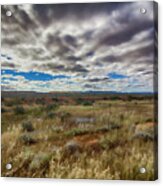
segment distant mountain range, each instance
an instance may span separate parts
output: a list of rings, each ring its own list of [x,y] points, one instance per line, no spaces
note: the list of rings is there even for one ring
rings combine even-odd
[[[112,95],[122,95],[124,94],[131,95],[129,94],[134,95],[132,94],[137,95],[151,95],[155,93],[149,92],[129,92],[131,93],[125,92],[108,91],[87,91],[83,92],[79,91],[65,92],[43,92],[27,91],[2,91],[1,94],[2,98],[3,96],[6,97],[15,97],[19,96],[21,97],[28,96],[26,97],[37,96],[51,96],[49,97],[57,95],[59,96],[60,95],[64,95],[81,94],[86,94],[103,95],[109,94]]]

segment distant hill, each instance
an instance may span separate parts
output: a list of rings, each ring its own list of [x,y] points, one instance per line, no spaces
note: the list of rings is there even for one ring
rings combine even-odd
[[[46,96],[50,97],[61,96],[71,96],[75,94],[76,95],[84,95],[82,94],[87,95],[145,95],[143,96],[147,95],[151,95],[155,93],[147,92],[140,92],[138,93],[134,92],[130,93],[124,92],[108,91],[88,91],[82,92],[78,91],[72,92],[49,92],[45,93],[32,91],[2,91],[1,94],[2,97],[42,97]]]

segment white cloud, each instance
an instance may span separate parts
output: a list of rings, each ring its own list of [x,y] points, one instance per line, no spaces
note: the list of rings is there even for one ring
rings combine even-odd
[[[3,69],[12,69],[26,72],[31,71],[42,72],[53,75],[67,75],[72,77],[70,83],[65,79],[52,80],[47,82],[41,81],[30,81],[22,77],[17,78],[17,82],[8,80],[8,87],[19,90],[53,91],[60,90],[87,90],[91,89],[96,90],[104,90],[131,91],[136,90],[135,86],[143,87],[139,90],[152,90],[153,80],[153,56],[151,53],[153,45],[153,2],[135,2],[137,3],[115,4],[115,3],[104,5],[88,7],[84,5],[80,8],[76,5],[70,7],[65,5],[63,8],[54,5],[50,5],[43,8],[38,5],[2,6],[2,54],[13,57],[11,61],[2,56],[2,65]],[[107,77],[109,72],[113,72],[127,76],[129,78],[121,79],[103,79]],[[5,16],[5,8],[13,10],[13,16],[9,18]],[[140,7],[147,8],[147,14],[140,14]],[[99,80],[96,82],[88,81],[93,78]],[[6,75],[2,75],[4,78]],[[136,78],[137,82],[134,81]]]

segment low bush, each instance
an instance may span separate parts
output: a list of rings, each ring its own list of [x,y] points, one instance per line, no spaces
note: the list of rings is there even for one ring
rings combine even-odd
[[[119,129],[122,127],[120,125],[116,124],[112,123],[114,124],[110,124],[99,127],[95,129],[95,132],[107,132],[115,129]]]
[[[153,122],[153,118],[148,118],[144,120],[146,121],[144,122]]]
[[[94,102],[90,100],[78,99],[76,101],[77,104],[87,106],[91,106],[93,103]]]
[[[17,115],[25,114],[25,110],[24,107],[20,106],[16,106],[14,109],[14,113]]]
[[[51,154],[42,152],[38,152],[40,153],[36,154],[30,164],[29,168],[32,170],[41,169],[39,168],[47,167],[51,158]]]
[[[25,135],[20,136],[19,141],[23,143],[25,145],[31,145],[36,143],[38,141],[32,137],[32,136],[28,134],[23,134]]]
[[[22,131],[26,132],[30,132],[34,131],[34,128],[31,122],[30,121],[26,121],[22,123]]]
[[[91,133],[91,130],[87,129],[74,128],[70,130],[65,132],[64,134],[67,136],[73,136],[82,135],[86,134]]]
[[[144,141],[153,141],[154,139],[154,135],[151,134],[147,132],[138,132],[135,134],[134,135],[132,138],[133,139],[142,139]]]
[[[77,152],[80,152],[81,151],[81,147],[79,143],[77,141],[71,140],[72,141],[68,141],[64,147],[64,152],[70,155],[71,153],[71,155]]]
[[[60,116],[61,122],[65,122],[67,119],[71,117],[71,114],[68,112],[60,112],[62,113],[58,113],[59,118]]]
[[[59,105],[57,104],[51,104],[47,106],[46,107],[46,111],[52,111],[53,109],[53,111],[58,109],[59,107]]]
[[[47,114],[47,118],[50,118],[51,119],[55,117],[56,115],[56,113],[54,112],[48,112]]]

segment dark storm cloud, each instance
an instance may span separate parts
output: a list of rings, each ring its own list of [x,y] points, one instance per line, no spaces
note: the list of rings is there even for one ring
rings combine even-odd
[[[136,59],[140,57],[141,55],[141,57],[150,56],[152,53],[153,55],[154,48],[153,44],[150,44],[150,45],[142,47],[143,48],[139,48],[135,50],[131,51],[130,52],[123,55],[122,58],[131,58],[129,59],[133,58],[134,59],[135,58]]]
[[[64,35],[64,40],[67,44],[72,46],[73,47],[77,47],[77,43],[76,38],[70,35],[66,35],[65,37]]]
[[[15,46],[19,44],[20,42],[19,37],[18,39],[14,38],[2,38],[2,42],[1,40],[2,45],[13,46]]]
[[[109,2],[111,3],[80,3],[58,4],[38,5],[33,5],[33,12],[37,18],[43,25],[48,26],[46,25],[52,22],[50,21],[65,19],[77,19],[78,21],[89,18],[95,15],[103,13],[110,14],[111,14],[112,11],[122,8],[123,6],[127,6],[132,3],[113,3]]]
[[[152,16],[153,6],[153,2],[146,2],[124,3],[120,3],[93,3],[65,4],[31,5],[10,5],[2,6],[1,16],[2,18],[2,24],[1,28],[2,32],[2,52],[14,58],[6,63],[5,60],[1,63],[4,68],[12,68],[16,70],[29,71],[35,70],[36,71],[46,72],[53,74],[61,73],[65,75],[75,76],[74,85],[91,89],[98,89],[98,86],[91,85],[97,83],[101,84],[101,88],[106,86],[111,83],[106,74],[113,72],[119,73],[134,78],[138,76],[141,78],[139,80],[142,85],[147,78],[152,79],[153,49],[154,51],[153,41],[157,34],[153,27],[153,20]],[[112,86],[118,89],[122,85],[126,86],[127,79],[122,82],[113,82]],[[147,7],[147,13],[143,15],[140,12],[140,7]],[[6,16],[6,10],[11,10],[13,13],[11,17]]]
[[[55,72],[56,71],[65,71],[66,70],[64,65],[60,65],[52,63],[46,63],[48,64],[41,66],[44,68],[50,69]]]
[[[100,88],[95,85],[89,84],[84,84],[83,87],[87,89],[98,89]]]
[[[53,51],[54,49],[55,51],[57,47],[56,55],[57,54],[59,56],[63,56],[67,54],[68,52],[72,52],[72,51],[71,47],[67,44],[67,45],[64,43],[62,38],[56,33],[57,34],[48,34],[47,38],[46,39],[45,44],[47,48]]]
[[[70,56],[69,55],[66,59],[70,61],[75,61],[73,62],[79,61],[83,58],[80,57]]]
[[[138,48],[128,51],[125,53],[121,55],[117,54],[118,55],[111,55],[105,56],[101,58],[98,59],[102,61],[102,62],[111,63],[111,64],[116,63],[122,63],[128,61],[129,61],[131,65],[131,63],[136,63],[134,64],[138,63],[149,64],[153,62],[153,57],[150,55],[153,55],[154,47],[152,42],[151,44],[150,44],[146,46],[141,46],[143,47]],[[151,56],[151,59],[146,60],[146,59],[144,60],[145,57],[148,57]]]
[[[56,45],[61,46],[63,45],[61,38],[59,37],[57,33],[53,34],[48,34],[45,42],[46,46],[47,47]]]
[[[85,56],[86,57],[91,57],[95,55],[95,52],[94,51],[90,51],[86,53]]]
[[[8,6],[1,6],[1,14],[2,24],[6,23],[7,25],[9,23],[14,24],[12,23],[17,22],[16,17],[15,19],[15,14],[9,18],[11,18],[10,20],[6,15],[6,11],[10,10],[11,8],[12,7],[8,8]],[[17,9],[17,5],[13,5],[12,8],[14,11]]]
[[[77,64],[75,65],[71,66],[73,67],[68,67],[67,70],[72,72],[76,72],[85,73],[90,72],[88,70],[81,65]]]
[[[83,38],[88,41],[90,41],[92,38],[94,31],[95,30],[88,30],[90,31],[86,31],[83,35]]]
[[[148,66],[148,68],[145,66],[141,67],[137,67],[135,66],[134,72],[137,72],[140,76],[140,74],[143,75],[152,75],[153,73],[153,67],[152,66]]]
[[[152,75],[154,73],[153,70],[148,71],[147,69],[147,71],[143,71],[143,75]]]
[[[23,28],[27,30],[30,29],[35,29],[37,26],[35,22],[33,21],[32,20],[25,11],[21,10],[19,10],[20,23]]]
[[[109,81],[109,78],[107,77],[104,77],[100,78],[96,78],[88,79],[89,82],[98,82]]]
[[[33,46],[29,45],[30,46],[26,45],[28,46],[21,48],[23,47],[19,46],[17,48],[19,56],[21,56],[25,58],[29,57],[30,60],[35,60],[39,62],[39,61],[51,59],[54,57],[52,55],[48,55],[47,57],[46,52],[43,48],[42,48],[38,46],[38,47]]]
[[[140,20],[138,23],[139,24],[135,24],[134,22],[126,26],[127,27],[122,29],[117,32],[115,32],[111,34],[107,35],[104,37],[102,37],[102,38],[98,44],[98,47],[102,45],[118,45],[122,43],[130,41],[134,36],[140,32],[151,28],[153,24],[153,21],[152,20],[148,21],[145,22]]]
[[[104,62],[108,62],[113,63],[119,61],[118,57],[114,55],[110,55],[106,56],[100,59]]]
[[[135,69],[139,72],[143,72],[147,69],[145,67],[142,67]]]
[[[26,31],[30,29],[35,29],[37,26],[35,22],[30,18],[28,14],[17,5],[11,5],[13,6],[8,6],[12,8],[7,8],[7,6],[2,6],[1,11],[2,9],[2,14],[1,12],[2,18],[2,24],[3,22],[6,23],[15,24],[19,25],[22,29]],[[6,16],[6,12],[7,10],[11,10],[13,12],[12,16],[8,17]]]
[[[45,68],[48,70],[52,70],[54,72],[69,72],[73,73],[78,72],[76,73],[81,73],[81,74],[89,72],[89,70],[88,70],[81,65],[77,64],[71,65],[72,66],[68,65],[70,66],[61,65],[61,64],[59,65],[55,63],[50,63],[46,64],[42,67]]]

